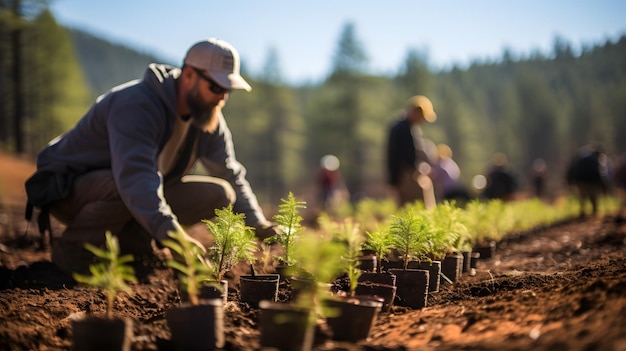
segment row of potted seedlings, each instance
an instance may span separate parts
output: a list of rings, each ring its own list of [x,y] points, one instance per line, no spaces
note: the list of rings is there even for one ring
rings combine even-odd
[[[515,218],[514,213],[528,214],[531,208],[547,206],[539,201],[530,201],[524,206],[506,204],[498,200],[486,202],[473,201],[466,209],[449,202],[443,203],[430,210],[418,203],[396,210],[394,214],[384,215],[383,211],[394,208],[386,201],[380,207],[370,202],[361,206],[377,213],[357,212],[354,217],[332,218],[323,213],[318,219],[319,229],[314,231],[305,229],[299,224],[302,219],[297,211],[306,205],[297,201],[289,193],[289,200],[284,200],[275,219],[283,229],[277,237],[267,239],[280,243],[285,248],[285,255],[278,257],[280,270],[286,274],[294,290],[298,290],[296,297],[289,304],[266,301],[261,303],[261,346],[285,350],[310,350],[313,321],[321,316],[331,331],[333,339],[354,342],[366,339],[378,313],[390,311],[393,305],[417,309],[426,306],[428,294],[438,291],[440,281],[454,283],[465,270],[471,274],[478,254],[474,251],[486,246],[492,255],[495,247],[492,243],[500,239],[506,231],[526,229]],[[562,215],[546,216],[547,211],[541,209],[534,225],[550,223]],[[372,231],[362,230],[358,218],[365,218]],[[288,312],[299,313],[299,317],[284,317]],[[277,327],[285,329],[275,334],[268,332]],[[477,232],[479,222],[489,222]],[[279,335],[291,335],[295,337],[285,338]],[[474,220],[480,214],[481,221]],[[304,330],[299,335],[295,330]],[[485,252],[484,258],[491,257]],[[464,252],[468,259],[464,260]]]
[[[365,200],[358,205],[355,215],[337,219],[323,214],[318,218],[319,230],[311,230],[302,226],[300,211],[307,206],[289,193],[273,218],[280,228],[279,233],[265,241],[280,245],[284,253],[276,258],[276,274],[256,274],[252,264],[258,254],[258,245],[252,228],[245,225],[243,214],[233,214],[232,206],[216,210],[215,219],[204,221],[215,238],[215,244],[206,251],[185,240],[181,233],[170,233],[170,239],[164,242],[175,258],[168,261],[168,265],[177,272],[181,294],[181,304],[168,310],[166,316],[173,346],[178,350],[205,350],[218,349],[224,346],[223,313],[228,289],[224,274],[241,261],[248,262],[251,268],[250,275],[240,276],[239,302],[260,310],[259,321],[261,347],[271,347],[281,350],[310,350],[313,345],[314,327],[321,321],[327,325],[333,339],[357,342],[366,338],[379,313],[391,311],[393,304],[417,309],[426,306],[428,294],[438,291],[441,282],[454,283],[464,271],[472,272],[476,257],[489,258],[495,249],[495,243],[507,233],[523,231],[541,225],[547,225],[571,216],[571,210],[555,209],[535,199],[506,204],[496,199],[488,202],[471,201],[462,208],[446,201],[427,211],[420,202],[398,209],[384,201]],[[106,318],[90,318],[73,322],[74,350],[130,350],[130,336],[114,338],[104,333],[104,327],[98,325],[96,335],[83,338],[85,326],[98,322],[127,334],[133,333],[129,319],[112,317],[112,307],[118,292],[131,290],[127,283],[136,281],[129,256],[119,257],[119,246],[115,237],[106,232],[106,249],[86,246],[101,262],[91,267],[91,276],[73,275],[79,283],[104,289],[108,303]],[[292,291],[288,302],[278,302],[279,279],[285,280]]]
[[[281,350],[310,350],[315,342],[313,337],[316,324],[322,320],[331,332],[333,339],[355,342],[366,338],[383,304],[382,299],[376,297],[362,298],[355,295],[356,282],[360,273],[359,265],[362,245],[358,236],[358,227],[349,219],[329,230],[309,231],[301,225],[302,218],[298,210],[305,208],[305,202],[298,201],[291,192],[279,207],[279,213],[274,218],[281,228],[277,235],[265,240],[279,243],[284,249],[284,254],[278,257],[279,270],[292,289],[291,297],[288,302],[262,301],[260,305],[260,316],[259,325],[261,337],[260,342],[262,347],[270,347]],[[333,288],[333,284],[342,273],[346,275],[350,281],[347,291],[342,293]],[[319,222],[334,223],[326,217],[322,217]]]

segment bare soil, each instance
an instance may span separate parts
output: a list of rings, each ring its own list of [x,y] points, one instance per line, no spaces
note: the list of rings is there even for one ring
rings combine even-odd
[[[317,336],[316,350],[626,350],[626,223],[618,223],[612,217],[579,219],[548,228],[513,235],[498,243],[495,257],[478,262],[476,276],[463,275],[455,284],[443,284],[439,292],[429,295],[427,308],[416,310],[396,306],[388,313],[380,314],[368,340],[357,344],[331,342],[321,324]],[[104,293],[76,285],[55,269],[46,246],[40,247],[35,227],[26,231],[19,189],[12,189],[13,196],[2,191],[0,209],[0,350],[71,350],[71,319],[86,313],[103,313],[105,309]],[[170,333],[165,321],[165,312],[180,301],[171,270],[161,268],[141,283],[133,284],[133,294],[121,293],[113,313],[134,319],[134,336],[131,350],[171,350]],[[226,350],[259,350],[258,311],[239,304],[237,290],[238,274],[246,273],[246,267],[238,266],[229,277],[229,302],[225,309]],[[286,299],[288,286],[281,285],[280,299]],[[7,167],[0,157],[0,168],[5,179]],[[199,230],[194,233],[203,240],[210,240]],[[60,227],[55,223],[55,233],[60,234]],[[33,169],[22,165],[29,172]]]

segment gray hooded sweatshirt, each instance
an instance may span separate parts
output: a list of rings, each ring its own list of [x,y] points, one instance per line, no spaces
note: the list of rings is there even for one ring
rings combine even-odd
[[[135,80],[116,87],[99,97],[97,101],[72,129],[50,142],[39,154],[37,160],[37,172],[50,171],[64,179],[70,179],[92,170],[111,169],[114,179],[123,202],[136,220],[158,240],[166,239],[168,231],[175,230],[176,218],[163,197],[162,186],[162,176],[158,170],[158,157],[171,136],[176,114],[176,92],[175,79],[179,77],[181,70],[167,65],[150,64],[142,80]],[[194,154],[211,176],[222,178],[228,181],[234,189],[237,197],[234,207],[235,212],[244,213],[248,226],[267,221],[246,178],[246,170],[236,159],[230,130],[221,114],[218,128],[213,132],[201,131]]]

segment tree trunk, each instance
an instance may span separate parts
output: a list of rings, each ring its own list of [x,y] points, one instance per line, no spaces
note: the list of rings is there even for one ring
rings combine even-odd
[[[23,87],[21,46],[22,42],[22,29],[18,27],[12,30],[11,34],[13,65],[12,71],[14,95],[14,142],[15,152],[20,155],[24,150],[23,135],[23,115],[24,107],[22,85]],[[13,10],[15,18],[21,18],[21,0],[14,0],[13,5]]]

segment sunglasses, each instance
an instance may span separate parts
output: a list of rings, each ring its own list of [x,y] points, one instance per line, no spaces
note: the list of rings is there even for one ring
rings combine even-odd
[[[224,88],[210,78],[204,75],[203,71],[200,70],[196,68],[194,68],[194,69],[199,76],[203,79],[209,83],[209,90],[213,93],[219,95],[224,94],[230,92],[230,89]]]

